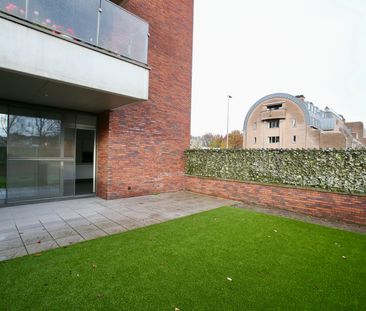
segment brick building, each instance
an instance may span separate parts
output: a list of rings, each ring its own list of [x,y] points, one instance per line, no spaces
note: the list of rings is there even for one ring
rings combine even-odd
[[[266,96],[256,102],[250,109],[245,118],[243,130],[244,134],[243,143],[243,148],[283,148],[287,149],[302,148],[334,148],[338,149],[353,148],[358,148],[366,145],[366,133],[362,122],[347,122],[343,117],[327,107],[323,111],[310,102],[306,101],[303,95],[295,96],[279,93]]]
[[[107,0],[54,1],[0,0],[0,121],[0,203],[4,204],[47,199],[96,195],[108,199],[184,189],[184,164],[183,151],[189,148],[193,17],[193,1],[136,0],[111,2]]]

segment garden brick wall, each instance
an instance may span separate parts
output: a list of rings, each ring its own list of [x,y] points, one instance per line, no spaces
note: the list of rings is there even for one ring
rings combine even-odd
[[[366,149],[349,149],[345,150],[325,149],[320,150],[312,149],[244,149],[240,150],[228,149],[191,149],[186,151],[187,160],[186,165],[186,174],[199,177],[206,177],[268,184],[285,185],[297,187],[325,190],[331,192],[339,192],[347,194],[366,194]]]
[[[98,134],[97,195],[108,199],[149,194],[157,192],[177,191],[184,189],[184,150],[189,148],[190,135],[192,45],[193,21],[193,0],[176,1],[156,0],[130,0],[124,7],[131,12],[148,21],[150,26],[149,55],[148,63],[151,68],[150,76],[149,101],[126,105],[112,112],[103,113],[99,117]]]
[[[241,201],[245,203],[255,204],[277,208],[328,219],[335,220],[362,225],[366,225],[366,196],[351,195],[326,192],[309,189],[290,188],[278,186],[266,185],[219,179],[194,177],[195,176],[186,176],[186,190],[203,194],[216,196]]]

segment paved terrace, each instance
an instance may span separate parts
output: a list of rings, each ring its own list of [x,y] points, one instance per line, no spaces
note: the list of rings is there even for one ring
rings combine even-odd
[[[107,201],[100,198],[92,198],[34,204],[0,208],[0,261],[35,253],[84,241],[162,222],[229,205],[237,204],[238,202],[187,192],[177,192]]]

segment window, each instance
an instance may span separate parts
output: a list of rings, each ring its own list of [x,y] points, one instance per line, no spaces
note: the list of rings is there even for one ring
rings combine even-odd
[[[267,109],[270,110],[278,110],[282,108],[282,104],[275,104],[273,105],[267,105]]]
[[[268,127],[271,128],[279,128],[280,122],[280,120],[270,120],[268,123]]]
[[[296,119],[292,119],[292,127],[295,128],[297,127],[297,123]]]
[[[292,141],[294,143],[296,143],[297,139],[296,135],[294,135]]]
[[[253,130],[256,130],[257,126],[257,122],[254,122],[253,125]]]
[[[279,143],[280,141],[280,137],[278,136],[270,136],[269,138],[268,136],[268,141],[270,144]]]
[[[254,144],[258,143],[257,142],[257,138],[255,136],[254,138]]]

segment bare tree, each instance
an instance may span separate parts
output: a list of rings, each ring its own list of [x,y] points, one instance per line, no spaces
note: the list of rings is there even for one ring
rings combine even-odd
[[[53,136],[57,136],[60,131],[60,121],[58,120],[49,119],[45,118],[35,118],[35,122],[36,136],[40,137],[41,138]]]

